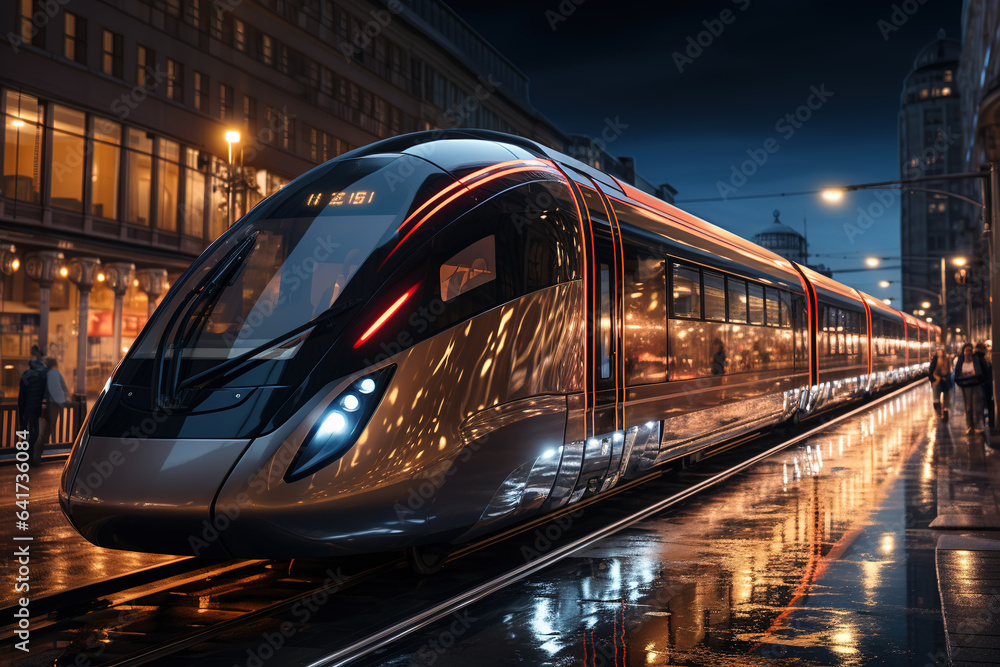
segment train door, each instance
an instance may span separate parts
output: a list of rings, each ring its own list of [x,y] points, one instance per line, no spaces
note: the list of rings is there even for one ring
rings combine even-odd
[[[592,241],[587,258],[588,325],[587,344],[587,426],[581,448],[581,464],[580,473],[570,501],[596,493],[605,487],[605,482],[619,467],[624,445],[624,361],[623,338],[623,263],[620,233],[608,202],[592,181],[575,173],[575,178],[582,201],[581,212],[587,220],[588,232]]]

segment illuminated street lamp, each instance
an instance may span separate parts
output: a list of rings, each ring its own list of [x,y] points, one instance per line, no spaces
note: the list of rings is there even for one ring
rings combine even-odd
[[[887,305],[889,305],[891,304],[893,299],[891,298],[885,298],[881,300]]]
[[[883,288],[888,288],[891,284],[892,281],[885,280],[881,280],[880,282],[879,280],[879,286]]]
[[[233,223],[234,205],[234,188],[235,180],[234,175],[233,152],[233,143],[240,143],[240,133],[234,130],[230,130],[225,133],[225,138],[228,145],[229,184],[228,203],[228,210],[229,226],[231,227]],[[240,155],[241,169],[242,174],[242,145]]]
[[[879,266],[881,262],[880,258],[874,257],[869,257],[865,259],[865,262],[868,267],[875,268]]]
[[[929,301],[925,301],[921,303],[921,308],[925,309],[929,309],[931,307],[931,303]]]

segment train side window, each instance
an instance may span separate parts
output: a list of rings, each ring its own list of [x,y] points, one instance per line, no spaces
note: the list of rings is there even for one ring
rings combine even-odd
[[[665,260],[646,249],[627,245],[624,250],[625,302],[624,314],[625,360],[626,384],[633,385],[663,382],[667,381],[666,281]]]
[[[755,325],[762,325],[765,323],[764,318],[764,287],[754,283],[748,283],[749,312],[749,323]]]
[[[701,318],[701,297],[700,272],[698,268],[681,265],[673,263],[672,268],[672,315],[678,317]]]
[[[704,319],[718,321],[726,321],[726,299],[725,278],[722,274],[706,270],[703,275]]]
[[[599,266],[600,284],[600,298],[599,305],[600,311],[599,330],[599,345],[600,349],[599,368],[600,377],[604,380],[611,377],[611,339],[612,323],[610,287],[610,265],[602,262]]]
[[[766,322],[768,326],[775,327],[783,326],[781,320],[779,313],[780,309],[780,303],[778,299],[779,293],[775,288],[765,288],[766,318]]]
[[[440,291],[442,301],[447,302],[466,292],[496,279],[496,259],[495,236],[490,235],[472,244],[443,263],[440,268]]]
[[[778,296],[780,303],[780,327],[787,327],[791,326],[792,319],[791,312],[791,294],[783,291],[779,291]]]
[[[746,281],[727,276],[728,305],[728,321],[735,323],[747,323],[747,298]]]

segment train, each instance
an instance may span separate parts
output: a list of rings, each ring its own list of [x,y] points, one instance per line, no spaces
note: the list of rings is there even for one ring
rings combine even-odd
[[[406,550],[417,568],[433,569],[449,548],[548,513],[559,512],[737,438],[819,413],[910,382],[925,374],[940,329],[739,237],[585,164],[526,138],[483,130],[439,130],[393,137],[349,152],[307,172],[261,202],[212,244],[173,285],[109,379],[73,446],[61,479],[59,497],[64,515],[88,541],[105,548],[229,558],[300,558]]]

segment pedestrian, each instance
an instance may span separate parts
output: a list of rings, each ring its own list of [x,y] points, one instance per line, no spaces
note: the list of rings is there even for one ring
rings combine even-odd
[[[721,339],[716,338],[712,341],[710,367],[712,375],[725,375],[728,363],[724,345]]]
[[[985,343],[980,342],[975,345],[974,354],[979,360],[984,373],[983,392],[987,418],[987,424],[990,429],[995,429],[995,412],[994,399],[993,370]]]
[[[938,349],[930,362],[930,379],[933,395],[933,406],[938,417],[943,421],[948,422],[951,401],[952,377],[952,369],[950,359],[944,349]]]
[[[42,411],[42,406],[46,390],[46,380],[47,370],[44,364],[37,358],[29,360],[29,368],[21,375],[18,396],[18,417],[19,429],[27,432],[28,451],[31,464],[41,464],[41,448],[38,444],[39,432],[39,421]],[[32,348],[33,355],[38,346]]]
[[[46,393],[39,433],[37,446],[40,452],[49,442],[50,436],[55,430],[55,426],[59,415],[64,407],[72,404],[67,400],[68,390],[65,381],[58,368],[58,361],[53,357],[43,357],[43,363],[47,369],[46,380]]]
[[[979,360],[974,353],[972,343],[966,343],[963,347],[955,366],[955,382],[961,388],[964,402],[967,429],[965,433],[982,432],[983,416],[983,394],[982,387],[985,376]]]

